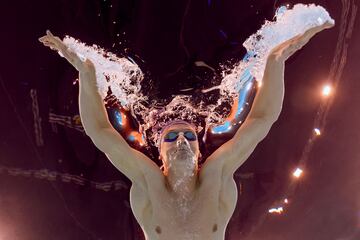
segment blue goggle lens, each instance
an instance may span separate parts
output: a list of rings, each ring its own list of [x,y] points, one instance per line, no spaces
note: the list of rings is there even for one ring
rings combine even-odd
[[[179,132],[170,132],[164,137],[164,141],[167,142],[171,142],[175,141],[178,137],[179,136]],[[191,141],[195,141],[197,139],[195,134],[194,133],[190,131],[186,131],[185,133],[184,131],[184,136],[187,140]]]

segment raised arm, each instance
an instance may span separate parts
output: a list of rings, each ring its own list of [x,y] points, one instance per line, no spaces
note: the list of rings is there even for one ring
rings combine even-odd
[[[278,119],[282,108],[282,104],[284,96],[284,73],[285,61],[293,54],[302,47],[317,33],[324,29],[332,27],[332,24],[326,23],[323,25],[310,29],[303,34],[293,38],[276,47],[270,54],[267,60],[262,84],[255,98],[251,109],[245,121],[237,131],[232,139],[224,144],[211,155],[206,161],[210,165],[213,163],[222,167],[223,178],[228,179],[232,178],[234,173],[246,160],[254,150],[257,144],[265,138],[274,122]]]
[[[103,101],[97,89],[95,68],[92,62],[88,59],[82,59],[69,49],[59,38],[54,36],[47,30],[47,35],[39,39],[44,45],[49,47],[54,50],[59,51],[79,72],[80,91],[79,92],[79,106],[82,123],[86,133],[100,150],[105,153],[115,167],[131,180],[133,184],[137,184],[141,187],[146,188],[145,178],[158,177],[161,172],[157,165],[142,153],[130,147],[122,137],[112,126],[109,121]]]

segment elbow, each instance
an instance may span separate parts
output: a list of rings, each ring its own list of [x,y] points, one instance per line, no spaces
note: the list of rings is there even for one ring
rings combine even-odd
[[[92,137],[93,135],[97,135],[98,133],[104,129],[110,128],[112,127],[109,121],[102,121],[91,116],[84,116],[84,114],[81,114],[83,120],[82,123],[84,129],[87,136]]]
[[[252,114],[248,116],[248,118],[255,119],[260,119],[264,121],[265,122],[269,122],[273,123],[277,121],[280,115],[281,111],[281,108],[279,111],[267,113],[257,114]]]
[[[277,121],[280,115],[281,111],[281,110],[275,113],[269,114],[266,116],[265,115],[265,120],[269,122],[273,123]]]
[[[268,110],[260,117],[262,118],[268,122],[272,122],[273,123],[277,121],[281,113],[282,109],[282,100],[281,103],[276,104],[276,108],[275,106],[271,108],[270,106]]]
[[[97,135],[98,135],[99,131],[100,133],[100,129],[101,128],[92,126],[88,126],[85,124],[84,123],[83,127],[85,131],[85,133],[88,137],[92,138]]]
[[[260,116],[259,116],[254,119],[257,119],[265,125],[270,129],[273,124],[278,120],[280,113],[276,114],[267,114]]]

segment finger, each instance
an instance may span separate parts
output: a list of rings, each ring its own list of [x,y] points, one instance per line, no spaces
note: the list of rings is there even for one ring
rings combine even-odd
[[[56,37],[47,35],[48,36],[44,36],[42,39],[53,42],[57,42],[58,40],[57,41]]]
[[[44,46],[48,47],[52,50],[56,51],[60,51],[55,45],[51,44],[44,44]]]
[[[40,38],[39,37],[39,41],[51,41],[52,39],[48,36],[44,36]]]
[[[325,29],[330,28],[334,26],[335,25],[327,21],[326,22],[319,26],[317,26],[308,30],[308,32],[311,32],[311,34],[315,34],[314,35],[319,32]]]
[[[46,31],[47,35],[43,37],[46,37],[46,39],[50,40],[59,45],[60,46],[64,45],[63,44],[62,40],[58,37],[53,35],[50,31],[51,30],[48,30]]]
[[[47,40],[41,42],[46,46],[50,46],[55,48],[59,50],[60,50],[58,46],[54,43],[50,41],[45,41]]]
[[[55,45],[49,42],[43,42],[42,41],[43,45],[48,46],[53,46]]]
[[[50,47],[56,48],[58,47],[54,44],[50,43],[43,43],[45,46]]]
[[[336,25],[333,23],[331,23],[327,21],[324,25],[325,30],[326,29],[334,27]]]
[[[53,34],[49,31],[51,30],[46,30],[47,35],[53,37]]]
[[[41,40],[40,42],[44,44],[49,44],[56,45],[54,42],[46,40]]]
[[[49,43],[55,46],[56,48],[57,49],[61,51],[66,51],[66,45],[60,40],[53,37],[51,37],[47,36],[47,37],[41,39],[40,41],[43,43]]]
[[[53,38],[46,36],[39,38],[40,43],[41,42],[45,42],[49,43],[50,42],[54,44],[56,44],[56,42]]]
[[[47,38],[42,38],[40,39],[39,40],[39,41],[44,42],[54,42],[49,39]]]

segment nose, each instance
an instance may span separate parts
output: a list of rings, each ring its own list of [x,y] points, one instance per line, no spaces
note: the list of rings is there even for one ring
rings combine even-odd
[[[184,137],[184,133],[183,132],[179,132],[179,135],[177,139],[177,146],[179,146],[183,144],[184,142],[187,143],[187,139]]]

